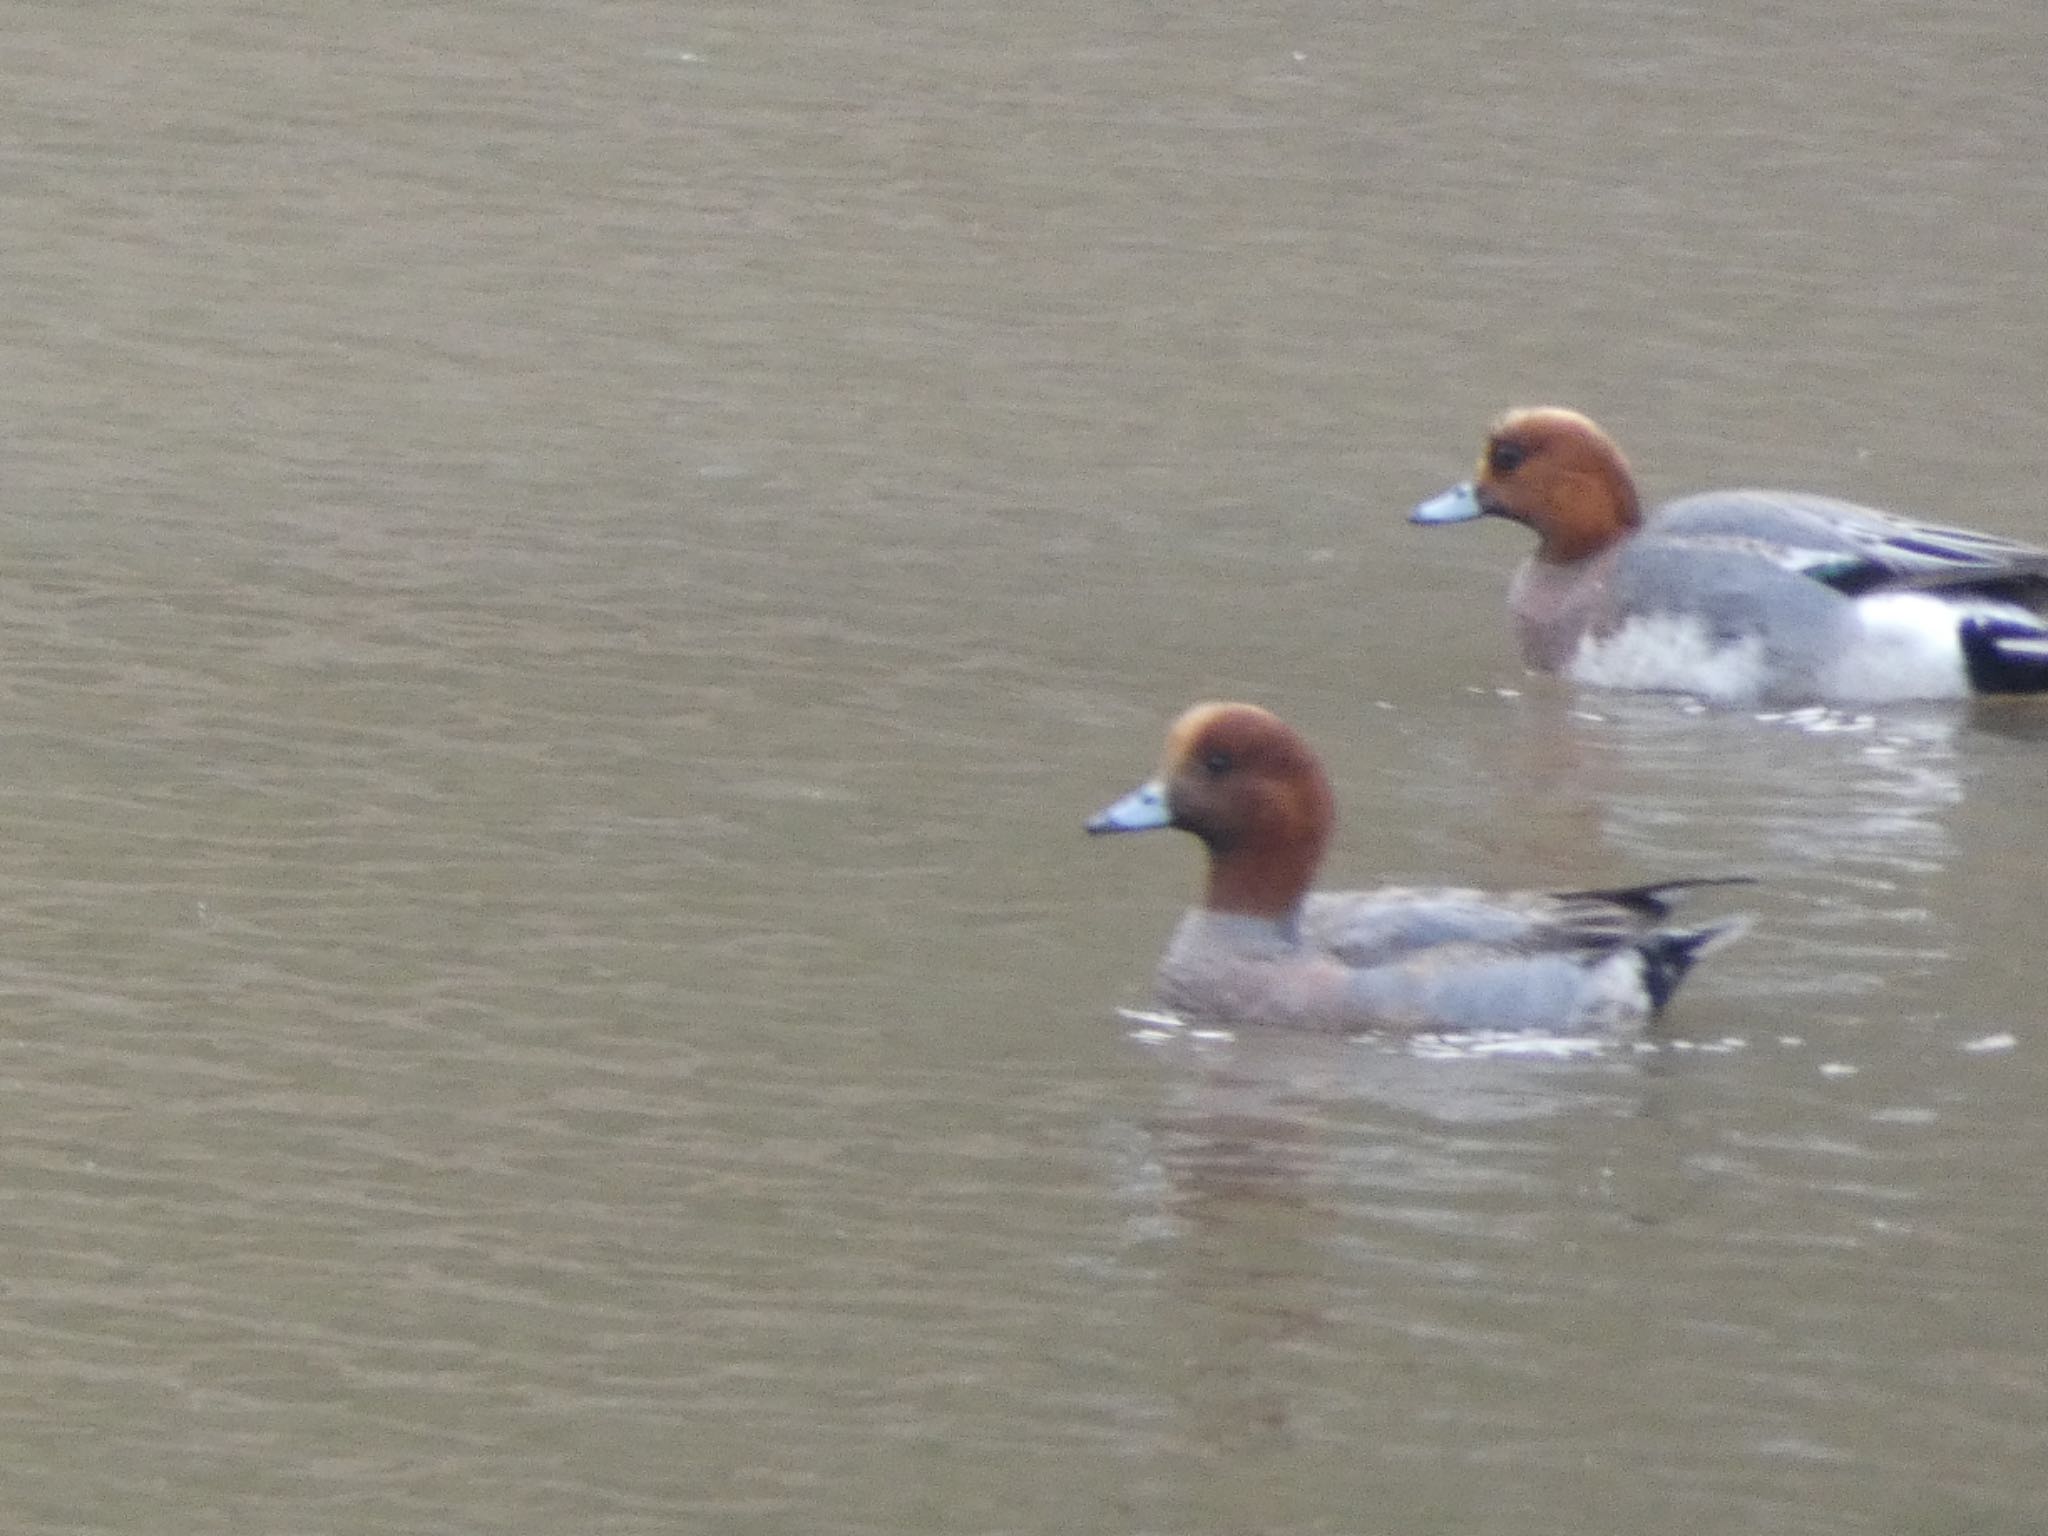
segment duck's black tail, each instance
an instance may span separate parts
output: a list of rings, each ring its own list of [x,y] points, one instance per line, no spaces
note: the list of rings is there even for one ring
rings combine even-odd
[[[1743,875],[1680,878],[1632,886],[1582,890],[1554,893],[1559,899],[1602,903],[1623,908],[1639,917],[1650,920],[1660,920],[1669,914],[1675,902],[1693,890],[1722,886],[1748,885],[1756,883],[1755,877]]]
[[[1981,694],[2015,694],[2048,692],[2048,629],[2022,620],[1972,615],[1959,621],[1958,634],[1971,687]]]
[[[1653,1012],[1661,1012],[1698,959],[1738,937],[1748,929],[1750,918],[1738,916],[1715,923],[1691,929],[1659,929],[1644,935],[1634,945],[1642,958],[1642,978]]]

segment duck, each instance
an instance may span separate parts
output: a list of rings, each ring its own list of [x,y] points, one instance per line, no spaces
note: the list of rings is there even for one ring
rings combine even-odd
[[[1475,478],[1421,502],[1409,516],[1415,524],[1440,525],[1493,516],[1527,525],[1538,541],[1511,581],[1509,605],[1525,664],[1594,687],[1687,693],[1720,705],[1778,704],[1837,706],[2048,693],[2048,550],[1995,535],[1910,519],[1844,500],[1807,493],[1741,489],[1691,494],[1644,512],[1628,463],[1613,439],[1586,415],[1560,407],[1508,411],[1488,432]]]
[[[1231,1025],[1287,1026],[1343,1034],[1601,1034],[1632,1028],[1661,1012],[1698,959],[1736,937],[1748,924],[1743,916],[1692,927],[1661,926],[1675,900],[1701,887],[1750,883],[1742,876],[1695,877],[1607,889],[1528,892],[1406,887],[1336,892],[1310,890],[1335,828],[1335,796],[1318,756],[1295,730],[1266,708],[1239,702],[1204,702],[1187,709],[1170,727],[1159,772],[1086,821],[1095,836],[1173,828],[1190,833],[1207,849],[1207,873],[1201,901],[1181,918],[1159,963],[1153,987],[1156,1004],[1179,1019]]]

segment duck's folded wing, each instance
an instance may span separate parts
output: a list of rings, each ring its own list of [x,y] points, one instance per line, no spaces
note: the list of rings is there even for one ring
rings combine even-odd
[[[1393,963],[1440,945],[1471,944],[1507,947],[1523,942],[1534,926],[1530,913],[1479,890],[1444,888],[1390,888],[1371,892],[1332,892],[1310,895],[1301,914],[1302,937],[1307,944],[1357,968]]]
[[[1745,549],[1851,596],[1878,589],[1921,590],[1959,589],[2026,604],[2048,595],[2048,550],[1994,534],[1905,518],[1836,498],[1788,492],[1736,490],[1702,493],[1667,503],[1651,515],[1645,532],[1661,539]]]
[[[1354,968],[1402,962],[1441,947],[1482,946],[1511,955],[1605,950],[1628,942],[1668,917],[1676,904],[1697,889],[1754,884],[1752,877],[1735,875],[1685,878],[1621,887],[1549,892],[1491,892],[1477,889],[1396,887],[1364,892],[1329,892],[1310,895],[1302,911],[1302,939]]]
[[[1645,929],[1668,909],[1657,893],[1669,896],[1689,882],[1676,882],[1612,892],[1502,893],[1450,888],[1394,888],[1370,892],[1314,894],[1302,912],[1302,936],[1308,944],[1354,967],[1370,967],[1399,962],[1439,948],[1476,945],[1512,954],[1608,947]]]

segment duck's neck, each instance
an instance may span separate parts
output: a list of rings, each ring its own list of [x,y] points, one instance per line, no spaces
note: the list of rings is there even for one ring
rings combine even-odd
[[[1259,918],[1291,926],[1309,889],[1323,851],[1321,842],[1301,842],[1286,846],[1240,844],[1231,848],[1211,848],[1204,906],[1209,912]]]
[[[1586,562],[1619,546],[1641,527],[1642,514],[1634,483],[1618,464],[1605,473],[1574,475],[1559,488],[1554,504],[1543,518],[1531,520],[1540,538],[1534,559],[1549,566],[1571,566]]]

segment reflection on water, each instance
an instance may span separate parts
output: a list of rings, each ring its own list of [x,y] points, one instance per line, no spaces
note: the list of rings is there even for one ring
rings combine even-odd
[[[1529,847],[1554,858],[1590,846],[1610,848],[1644,877],[1670,872],[1745,872],[1762,882],[1756,900],[1768,916],[1748,938],[1690,979],[1675,1011],[1682,1030],[1688,1004],[1703,991],[1765,983],[1777,998],[1799,992],[1843,1000],[1910,976],[1932,976],[1954,958],[1956,934],[1927,904],[1926,882],[1952,868],[1961,852],[1952,820],[1964,793],[1957,715],[1931,712],[1879,718],[1817,711],[1727,719],[1668,698],[1573,697],[1545,691],[1518,702],[1504,793],[1521,817]]]
[[[1376,1491],[1415,1510],[1461,1503],[1433,1480],[1445,1434],[1483,1444],[1486,1463],[1543,1484],[1612,1457],[1658,1456],[1660,1500],[1722,1509],[1750,1497],[1760,1528],[1779,1529],[1812,1501],[1836,1502],[1867,1473],[1863,1447],[1874,1427],[1892,1422],[1898,1378],[1892,1341],[1860,1336],[1857,1309],[1911,1293],[1944,1267],[1952,1198],[1912,1171],[1970,1136],[1952,1113],[1994,1081],[1964,1066],[1964,1052],[1846,1119],[1798,1050],[1661,1051],[1576,1061],[1431,1056],[1260,1038],[1173,1044],[1167,1101],[1143,1133],[1120,1186],[1132,1227],[1192,1329],[1162,1455],[1233,1509],[1242,1490],[1218,1487],[1200,1469],[1218,1457],[1260,1465],[1265,1489],[1299,1477],[1327,1486],[1360,1433],[1373,1438]],[[1964,1373],[1949,1384],[1978,1407],[1944,1437],[1952,1448],[1997,1444],[2044,1403],[2043,1389],[1972,1353],[1947,1356]],[[1807,1129],[1777,1129],[1786,1076],[1803,1079]],[[1951,1337],[1971,1331],[1963,1313],[1916,1323]],[[1370,1382],[1377,1409],[1353,1400],[1348,1382]],[[1757,1498],[1752,1471],[1770,1466],[1771,1497]]]

